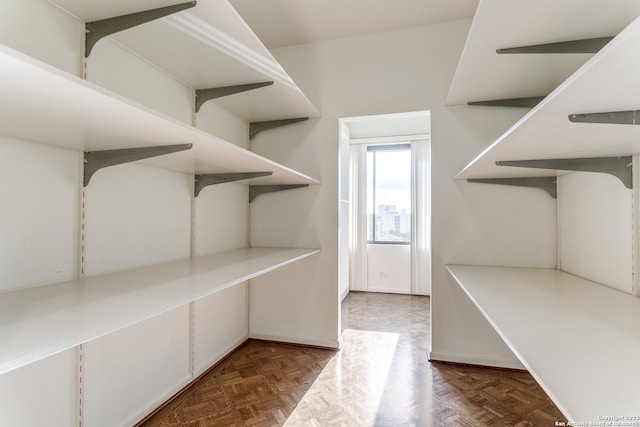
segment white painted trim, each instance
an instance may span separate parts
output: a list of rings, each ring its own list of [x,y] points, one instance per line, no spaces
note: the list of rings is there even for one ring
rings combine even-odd
[[[373,288],[369,287],[366,292],[386,293],[401,294],[405,294],[410,295],[411,293],[411,289],[409,288],[405,289],[393,288]]]
[[[517,359],[494,357],[496,356],[482,355],[476,354],[474,355],[468,354],[428,351],[428,357],[429,361],[435,361],[456,363],[474,365],[492,367],[511,369],[526,370],[525,366],[520,363]]]
[[[349,295],[350,291],[348,287],[341,293],[340,300],[341,302]]]
[[[632,237],[632,295],[636,297],[640,297],[640,189],[639,191],[640,183],[640,154],[634,154],[632,158]]]
[[[249,338],[253,339],[286,343],[305,345],[340,350],[341,340],[326,340],[310,339],[302,337],[298,337],[282,336],[257,332],[253,332],[249,334]]]
[[[409,142],[413,140],[420,140],[424,139],[429,140],[431,135],[428,133],[422,133],[420,134],[408,134],[388,136],[378,137],[358,137],[350,138],[350,144],[376,144]]]

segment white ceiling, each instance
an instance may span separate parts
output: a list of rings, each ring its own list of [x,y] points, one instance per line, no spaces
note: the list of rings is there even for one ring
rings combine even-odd
[[[268,49],[348,37],[376,32],[392,30],[473,17],[479,0],[228,0],[262,41]]]

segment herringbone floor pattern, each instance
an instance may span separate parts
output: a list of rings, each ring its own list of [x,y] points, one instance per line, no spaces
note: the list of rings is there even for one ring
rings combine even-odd
[[[434,363],[429,363],[426,355],[429,338],[429,297],[362,293],[351,293],[342,307],[343,348],[336,351],[251,340],[238,349],[181,395],[141,425],[146,426],[183,426],[194,427],[217,426],[453,426],[553,426],[555,421],[565,421],[561,414],[528,373]]]

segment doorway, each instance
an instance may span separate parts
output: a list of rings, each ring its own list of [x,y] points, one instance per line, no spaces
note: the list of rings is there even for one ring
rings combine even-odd
[[[430,113],[426,111],[414,112],[344,118],[339,120],[340,131],[339,228],[339,283],[341,298],[346,297],[350,290],[425,295],[430,295],[430,262]]]

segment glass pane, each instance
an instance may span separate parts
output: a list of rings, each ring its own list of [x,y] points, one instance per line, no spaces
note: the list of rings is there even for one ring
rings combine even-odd
[[[375,204],[374,208],[375,216],[375,241],[388,242],[409,243],[411,236],[411,154],[409,149],[393,150],[387,150],[373,151],[375,158],[374,196]]]

